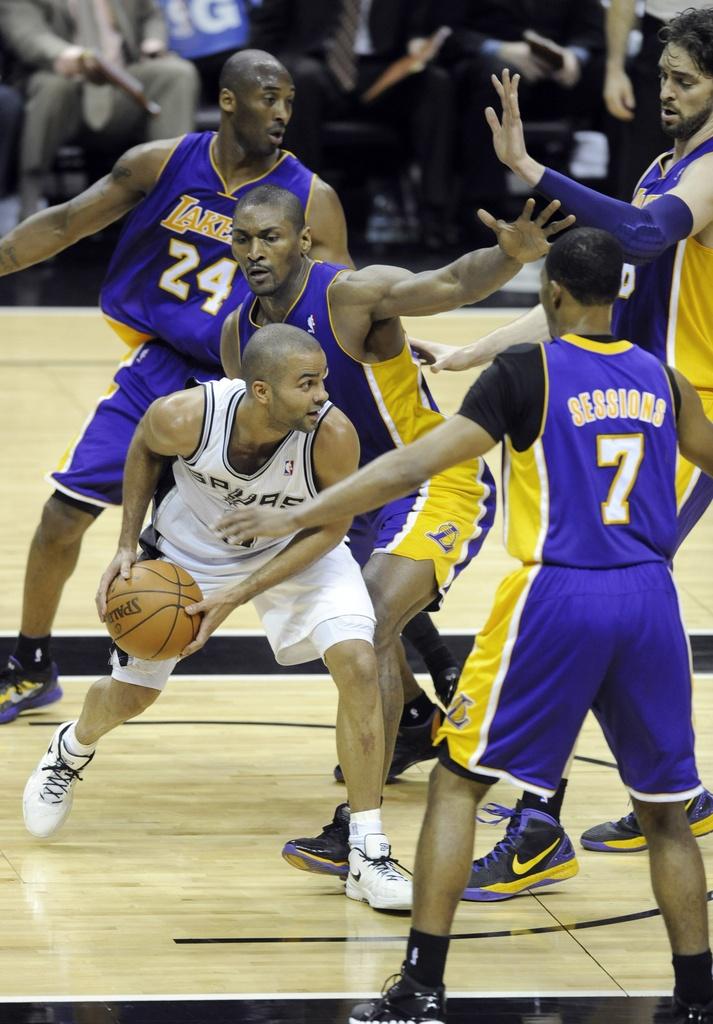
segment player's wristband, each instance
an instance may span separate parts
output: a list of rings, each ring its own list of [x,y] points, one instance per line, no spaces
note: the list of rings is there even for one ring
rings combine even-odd
[[[642,209],[601,194],[553,170],[546,169],[536,189],[550,199],[559,199],[565,212],[576,214],[578,225],[596,227],[609,231],[623,246],[625,261],[636,264],[650,262],[674,243],[688,236],[693,229],[693,217],[690,209],[684,201],[675,196],[663,195]]]

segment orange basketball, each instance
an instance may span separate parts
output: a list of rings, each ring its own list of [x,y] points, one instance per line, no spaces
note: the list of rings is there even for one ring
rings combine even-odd
[[[170,562],[161,560],[139,561],[132,566],[130,579],[126,580],[119,576],[113,581],[108,591],[105,623],[114,643],[130,656],[150,660],[163,660],[175,657],[196,637],[199,628],[201,615],[190,616],[182,609],[203,599],[201,590],[187,571]]]

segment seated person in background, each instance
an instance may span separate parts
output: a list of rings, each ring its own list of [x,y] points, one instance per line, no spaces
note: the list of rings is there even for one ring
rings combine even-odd
[[[38,0],[0,0],[0,30],[11,53],[18,59],[21,84],[26,97],[25,117],[20,149],[21,214],[23,218],[36,211],[46,178],[60,146],[84,131],[92,134],[92,140],[110,148],[123,147],[126,143],[175,137],[193,129],[199,86],[198,74],[190,63],[166,51],[166,32],[163,18],[154,0],[56,0],[50,5]],[[90,50],[132,74],[142,84],[147,97],[160,105],[161,113],[149,117],[136,102],[112,85],[96,83],[95,66],[85,51]]]
[[[5,48],[2,38],[0,38],[0,200],[6,196],[10,187],[10,176],[11,172],[10,159],[16,148],[16,141],[22,118],[22,101],[18,91],[5,83],[6,71]],[[13,224],[3,225],[4,218],[0,213],[0,234],[4,233]]]
[[[291,73],[299,99],[287,137],[287,147],[319,173],[323,173],[323,124],[330,119],[368,120],[387,124],[404,136],[404,159],[415,159],[420,171],[419,215],[424,243],[438,249],[445,231],[446,211],[452,189],[452,85],[448,71],[429,63],[419,74],[408,75],[369,104],[362,103],[362,95],[396,59],[402,58],[424,34],[423,14],[428,0],[265,0],[251,12],[252,33],[251,45],[275,53]],[[367,153],[364,159],[365,176],[379,170]]]
[[[546,3],[521,0],[430,0],[423,27],[428,33],[445,24],[454,30],[441,49],[439,64],[453,69],[459,99],[459,167],[463,182],[461,201],[465,229],[476,224],[473,212],[477,206],[501,203],[505,185],[504,169],[494,156],[483,111],[492,101],[491,73],[499,74],[505,66],[521,74],[521,104],[525,117],[550,121],[573,116],[590,121],[600,109],[603,74],[603,14],[600,0],[550,0]],[[528,29],[545,38],[553,57],[548,61],[539,56],[522,37]]]

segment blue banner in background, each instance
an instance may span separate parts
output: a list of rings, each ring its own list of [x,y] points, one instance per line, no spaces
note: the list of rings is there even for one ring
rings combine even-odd
[[[229,50],[234,50],[246,45],[249,38],[249,12],[250,3],[246,0],[160,0],[168,28],[170,48],[185,58],[194,59]]]

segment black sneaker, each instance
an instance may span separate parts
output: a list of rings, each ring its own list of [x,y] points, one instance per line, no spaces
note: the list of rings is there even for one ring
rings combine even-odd
[[[62,696],[62,690],[58,683],[58,669],[53,661],[45,671],[26,671],[21,664],[14,656],[10,656],[6,668],[0,670],[0,725],[14,720],[20,713],[58,701]]]
[[[317,837],[296,839],[288,841],[283,848],[282,855],[287,862],[298,869],[315,873],[336,875],[345,880],[349,872],[349,804],[343,803],[336,808],[333,819]]]
[[[475,902],[505,900],[527,890],[559,882],[576,875],[579,869],[573,847],[562,826],[553,818],[544,812],[522,807],[520,800],[513,810],[497,804],[490,804],[483,808],[499,820],[510,819],[505,835],[489,854],[473,862],[469,882],[461,899]]]
[[[678,1024],[685,1022],[692,1024],[713,1024],[713,1000],[706,1005],[694,1004],[688,1004],[681,1000],[674,991],[672,1003],[672,1019]]]
[[[378,1000],[356,1005],[350,1013],[349,1024],[369,1024],[369,1022],[383,1022],[383,1024],[446,1024],[446,996],[444,987],[430,988],[422,985],[404,973],[402,964],[402,974],[390,977],[385,983],[382,997]],[[395,983],[388,987],[393,980]]]
[[[419,726],[403,727],[399,729],[391,765],[387,778],[387,784],[395,782],[398,777],[410,767],[417,763],[437,758],[438,748],[433,745],[433,741],[442,723],[444,715],[440,708],[434,705],[433,711],[427,722]],[[334,768],[334,777],[337,782],[344,782],[344,777],[340,765]]]

